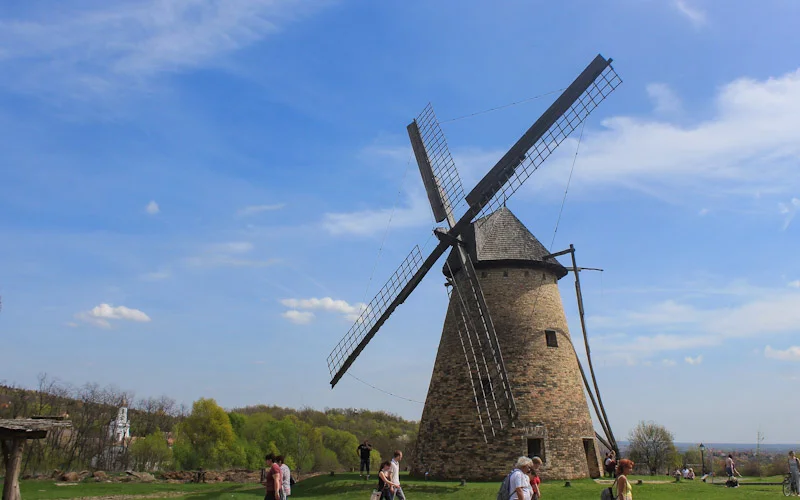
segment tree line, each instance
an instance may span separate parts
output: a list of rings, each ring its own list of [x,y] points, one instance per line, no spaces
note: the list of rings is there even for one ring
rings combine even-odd
[[[668,474],[684,467],[692,467],[699,476],[703,470],[708,473],[712,472],[717,476],[725,477],[725,458],[728,452],[724,450],[713,450],[707,449],[702,453],[698,445],[681,452],[675,447],[673,434],[663,426],[651,421],[641,421],[628,435],[629,444],[624,453],[636,463],[636,472],[649,475]],[[786,473],[786,454],[782,452],[762,452],[759,456],[751,451],[735,453],[736,466],[740,473],[746,476],[772,476]]]
[[[91,383],[76,387],[41,375],[37,389],[28,389],[0,383],[0,418],[30,417],[36,415],[67,415],[74,427],[50,432],[46,439],[29,441],[23,459],[23,473],[33,475],[48,473],[55,469],[62,471],[92,469],[115,470],[181,470],[241,468],[255,470],[262,468],[265,453],[281,454],[292,469],[301,472],[351,470],[358,466],[357,445],[366,438],[373,444],[373,460],[376,464],[396,449],[411,450],[415,442],[418,424],[384,412],[350,409],[300,410],[264,405],[225,410],[212,399],[200,399],[188,408],[167,397],[136,399],[132,393]],[[132,438],[117,444],[109,432],[109,424],[116,418],[118,409],[127,404]]]

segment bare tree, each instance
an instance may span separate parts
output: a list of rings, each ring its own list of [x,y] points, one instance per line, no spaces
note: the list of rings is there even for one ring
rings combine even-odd
[[[629,456],[635,462],[645,465],[651,475],[655,475],[661,470],[670,466],[676,452],[673,435],[664,427],[654,422],[641,421],[629,434]]]

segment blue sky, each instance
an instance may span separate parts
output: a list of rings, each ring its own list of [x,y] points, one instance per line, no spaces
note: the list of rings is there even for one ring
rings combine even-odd
[[[598,52],[612,58],[625,83],[588,119],[553,250],[576,244],[580,264],[606,269],[583,277],[590,336],[610,419],[619,437],[640,420],[655,420],[671,429],[679,441],[753,442],[760,428],[769,442],[798,442],[797,426],[784,416],[800,414],[800,399],[787,397],[800,380],[800,220],[794,220],[800,205],[800,42],[795,35],[800,3],[778,1],[634,0],[554,2],[397,2],[147,0],[135,2],[4,2],[0,7],[0,333],[4,353],[0,380],[33,386],[40,371],[72,383],[112,384],[142,396],[168,395],[182,402],[212,396],[226,407],[263,403],[297,407],[368,407],[418,419],[422,405],[383,394],[348,376],[331,392],[325,357],[348,328],[359,303],[367,301],[415,244],[430,244],[431,217],[404,128],[430,100],[442,121],[565,87]],[[411,400],[424,401],[446,305],[442,279],[433,272],[387,324],[352,368],[353,375]],[[468,190],[551,102],[551,96],[467,119],[442,124],[465,186]],[[549,247],[577,142],[573,136],[509,202],[509,208]],[[560,287],[573,334],[580,332],[569,277]]]

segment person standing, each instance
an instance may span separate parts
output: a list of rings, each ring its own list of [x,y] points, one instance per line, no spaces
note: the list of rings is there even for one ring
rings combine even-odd
[[[265,500],[285,500],[283,496],[281,474],[280,466],[278,464],[274,455],[270,453],[265,456],[266,468],[266,473],[264,477],[264,485],[266,490],[265,495]]]
[[[370,454],[372,450],[372,447],[366,439],[364,442],[358,446],[357,450],[360,456],[360,477],[364,478],[364,473],[366,470],[366,478],[368,481],[370,474],[369,475],[370,464]]]
[[[800,459],[796,456],[794,450],[789,452],[788,468],[791,475],[791,480],[794,486],[795,495],[800,496]]]
[[[634,462],[628,459],[620,459],[617,464],[616,476],[617,476],[616,482],[617,494],[616,500],[633,500],[631,485],[626,476],[631,473],[634,466]]]
[[[405,500],[404,493],[400,485],[399,472],[400,472],[399,463],[403,459],[403,454],[400,450],[396,450],[393,455],[393,458],[391,462],[391,482],[394,488],[394,493],[393,498],[401,500]]]
[[[276,456],[276,461],[279,465],[281,473],[282,491],[285,499],[291,495],[291,472],[289,467],[285,464],[283,455]]]

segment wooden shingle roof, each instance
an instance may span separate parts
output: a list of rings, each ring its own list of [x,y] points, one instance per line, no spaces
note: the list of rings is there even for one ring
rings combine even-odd
[[[502,207],[487,216],[477,220],[461,235],[476,268],[501,267],[516,267],[539,268],[550,271],[560,278],[567,274],[567,270],[555,258],[541,259],[550,253],[507,207]],[[451,252],[448,261],[454,272],[461,266],[457,256]],[[443,272],[448,276],[447,264]]]

